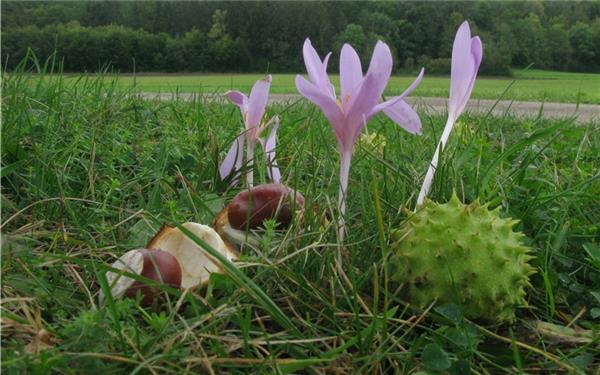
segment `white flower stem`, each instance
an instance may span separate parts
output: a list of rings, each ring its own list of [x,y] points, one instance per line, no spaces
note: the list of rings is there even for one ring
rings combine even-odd
[[[352,150],[348,151],[344,151],[340,153],[341,160],[340,161],[340,184],[338,204],[339,209],[340,213],[338,224],[339,236],[340,242],[343,242],[345,235],[345,221],[346,195],[347,191],[349,174],[350,166],[351,162]]]
[[[445,146],[454,124],[454,116],[449,115],[441,137],[439,142],[434,153],[433,158],[431,162],[427,172],[422,186],[417,199],[417,206],[422,205],[426,197],[430,190],[437,167],[438,163],[439,155],[444,149]]]

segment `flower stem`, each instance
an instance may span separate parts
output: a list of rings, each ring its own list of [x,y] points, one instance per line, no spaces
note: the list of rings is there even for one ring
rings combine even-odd
[[[352,150],[348,151],[344,151],[340,152],[340,187],[339,194],[338,205],[340,212],[339,220],[338,222],[339,238],[341,242],[344,240],[345,234],[345,221],[346,195],[347,191],[349,174],[350,166],[351,162]]]
[[[435,152],[427,172],[422,186],[417,199],[417,207],[423,204],[425,198],[429,192],[432,184],[434,175],[437,168],[438,163],[439,155],[443,150],[454,124],[454,120],[453,116],[449,116],[443,132],[439,142],[437,145]]]
[[[247,166],[248,170],[246,176],[246,180],[248,188],[253,186],[253,169],[254,149],[255,143],[248,141],[247,144]]]

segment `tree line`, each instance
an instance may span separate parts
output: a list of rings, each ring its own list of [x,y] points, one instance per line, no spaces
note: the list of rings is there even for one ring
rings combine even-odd
[[[424,3],[364,2],[20,2],[7,1],[2,5],[2,62],[5,69],[13,69],[31,49],[40,60],[55,54],[63,61],[64,71],[94,71],[107,64],[122,72],[140,71],[191,72],[295,72],[303,70],[301,47],[305,37],[310,37],[317,50],[338,52],[344,42],[348,42],[356,48],[366,65],[375,42],[380,39],[390,44],[395,60],[395,69],[399,71],[414,71],[424,65],[430,73],[449,73],[452,41],[458,25],[464,20],[469,20],[474,34],[481,36],[484,44],[484,59],[481,70],[484,75],[509,75],[511,67],[533,66],[540,69],[600,72],[600,2],[428,2]],[[330,71],[338,69],[335,52],[330,63]]]

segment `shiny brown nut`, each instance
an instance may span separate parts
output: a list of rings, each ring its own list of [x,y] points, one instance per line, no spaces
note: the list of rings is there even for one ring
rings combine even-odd
[[[299,211],[303,209],[304,205],[304,198],[299,192],[280,184],[263,184],[244,191],[237,194],[227,208],[228,221],[232,228],[240,230],[259,228],[266,220],[275,219],[278,228],[285,228],[289,226],[294,216],[293,210]],[[295,203],[290,201],[295,198]]]
[[[135,249],[127,252],[121,256],[118,260],[113,263],[112,267],[116,269],[140,275],[161,284],[176,288],[181,288],[182,272],[181,267],[177,259],[172,255],[165,251],[152,249]],[[113,298],[118,298],[124,296],[134,299],[138,292],[142,295],[142,305],[151,305],[160,298],[162,291],[161,289],[148,283],[138,281],[115,272],[107,272],[106,276],[110,287]],[[100,298],[102,304],[104,297],[101,293]]]
[[[150,249],[139,249],[143,257],[143,269],[140,275],[159,283],[172,287],[181,288],[182,273],[181,266],[175,257],[166,251]],[[161,293],[161,289],[152,286],[142,282],[136,281],[125,293],[126,297],[134,298],[139,291],[143,297],[142,304],[149,305],[160,297]]]

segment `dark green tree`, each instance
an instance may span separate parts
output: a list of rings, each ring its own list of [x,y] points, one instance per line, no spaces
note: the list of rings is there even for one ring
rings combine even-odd
[[[595,60],[596,57],[593,33],[592,28],[588,24],[578,21],[569,31],[569,38],[571,45],[573,48],[573,55],[575,62],[572,68],[579,70],[586,70],[598,64]]]

